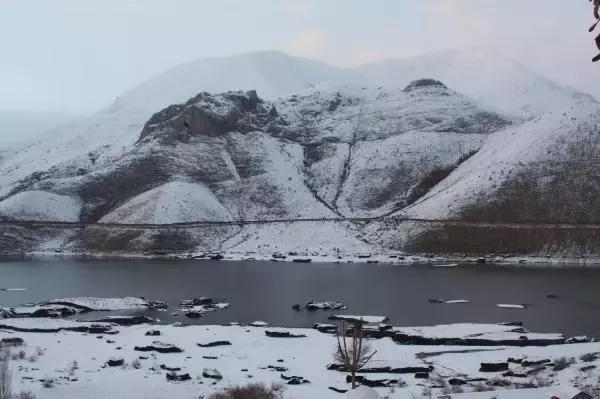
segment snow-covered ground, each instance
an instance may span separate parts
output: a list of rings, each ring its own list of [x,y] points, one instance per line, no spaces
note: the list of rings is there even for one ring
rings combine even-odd
[[[54,220],[55,221],[74,222],[78,221],[81,208],[81,202],[76,198],[55,194],[43,191],[23,191],[0,202],[0,216],[5,216],[19,220],[34,221]]]
[[[285,329],[293,334],[307,336],[303,338],[273,338],[266,335],[267,327],[233,326],[154,326],[141,325],[130,327],[114,327],[120,333],[108,335],[63,331],[56,333],[29,333],[0,331],[0,339],[20,337],[25,340],[25,346],[10,348],[16,355],[12,362],[14,390],[34,391],[38,398],[87,398],[126,397],[130,399],[155,398],[183,398],[212,393],[228,386],[253,382],[286,383],[282,376],[299,376],[311,382],[299,385],[286,385],[285,397],[296,399],[338,399],[344,396],[327,388],[349,389],[345,373],[327,369],[336,345],[336,336],[309,329]],[[446,392],[467,392],[477,389],[515,389],[524,384],[541,385],[540,390],[526,391],[535,396],[522,396],[528,399],[541,397],[533,394],[548,393],[559,395],[597,383],[600,361],[594,353],[600,352],[600,343],[573,344],[542,347],[478,347],[397,345],[388,338],[367,340],[376,352],[371,366],[434,368],[426,379],[416,378],[414,374],[358,373],[372,380],[398,380],[388,387],[376,388],[380,396],[396,399],[419,397],[433,385],[433,397]],[[520,363],[507,363],[502,372],[480,372],[481,363],[507,362],[508,358],[519,359]],[[175,375],[190,374],[191,380],[176,383],[166,381],[167,368],[180,368]],[[175,353],[141,352],[134,347],[168,347],[173,344],[182,351]],[[456,326],[455,332],[470,335],[489,330],[489,326],[480,330],[477,325]],[[220,381],[203,376],[203,371],[215,368],[223,377]],[[231,345],[199,348],[198,343],[206,344],[215,341],[229,341]],[[452,388],[449,384],[451,377],[466,383],[459,388]],[[106,364],[109,359],[125,361],[122,366],[111,367]],[[27,323],[40,325],[57,322],[31,319]],[[518,375],[528,373],[527,377],[502,375],[507,369]],[[160,331],[160,336],[145,334],[150,330]],[[489,394],[481,396],[463,396],[467,398],[490,398]],[[547,365],[526,365],[527,360]],[[502,397],[513,398],[507,391]]]
[[[199,220],[230,220],[229,212],[205,185],[195,183],[179,182],[170,182],[156,188],[146,191],[105,216],[99,221],[103,223],[126,223],[133,224],[140,223],[163,224],[187,222],[193,219]]]

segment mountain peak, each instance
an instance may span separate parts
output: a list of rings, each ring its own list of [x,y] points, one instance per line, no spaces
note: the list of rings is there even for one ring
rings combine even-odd
[[[405,87],[403,91],[408,92],[413,91],[420,88],[435,88],[448,89],[448,87],[443,83],[441,81],[429,78],[424,78],[422,79],[414,80]]]

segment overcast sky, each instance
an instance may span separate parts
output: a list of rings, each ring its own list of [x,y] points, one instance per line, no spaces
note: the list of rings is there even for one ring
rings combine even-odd
[[[292,54],[315,58],[337,66],[350,66],[390,58],[407,57],[442,49],[470,47],[487,47],[516,59],[559,82],[577,87],[600,97],[600,66],[589,61],[596,54],[592,35],[586,31],[593,21],[588,0],[259,0],[0,0],[0,110],[31,109],[62,110],[74,113],[87,113],[104,106],[128,89],[174,65],[196,58],[225,56],[258,50],[282,50]]]

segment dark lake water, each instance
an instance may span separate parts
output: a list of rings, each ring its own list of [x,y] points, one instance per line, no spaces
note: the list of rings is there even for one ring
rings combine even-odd
[[[291,305],[309,300],[342,301],[350,307],[346,313],[389,316],[391,324],[399,326],[429,325],[442,323],[523,321],[526,327],[537,332],[563,332],[569,335],[585,334],[600,337],[600,268],[565,267],[550,268],[472,264],[451,268],[442,268],[424,265],[346,264],[299,264],[282,262],[246,261],[241,262],[172,260],[85,260],[63,259],[41,260],[0,260],[0,288],[27,288],[28,291],[0,291],[0,306],[10,306],[62,297],[85,296],[111,297],[138,296],[167,301],[171,307],[169,312],[145,312],[166,322],[180,321],[202,324],[215,324],[261,320],[280,326],[293,327],[308,327],[317,322],[327,322],[328,312],[294,312]],[[223,298],[232,304],[232,308],[208,314],[200,319],[192,320],[182,316],[172,316],[180,300],[200,296]],[[429,304],[428,298],[469,299],[471,304]],[[503,309],[495,307],[497,303],[533,304],[525,309]],[[548,299],[547,294],[559,295],[559,299]]]

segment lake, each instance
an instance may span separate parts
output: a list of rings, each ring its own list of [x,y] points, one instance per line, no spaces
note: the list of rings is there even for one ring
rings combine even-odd
[[[90,260],[58,259],[19,260],[0,259],[0,288],[27,288],[27,291],[0,291],[0,306],[10,306],[62,297],[92,296],[105,297],[139,296],[167,301],[170,305],[169,312],[149,311],[141,313],[168,322],[179,321],[198,324],[220,324],[235,321],[243,323],[261,320],[283,327],[309,327],[318,322],[327,322],[328,312],[295,312],[292,305],[310,300],[342,301],[349,306],[348,314],[383,315],[390,317],[390,324],[401,326],[429,325],[442,323],[523,321],[526,328],[538,332],[562,332],[571,336],[584,334],[600,337],[600,268],[585,267],[532,267],[483,264],[471,264],[450,268],[417,265],[297,263],[258,261],[154,260]],[[226,299],[233,306],[223,311],[210,313],[199,319],[189,319],[183,316],[171,316],[178,308],[178,301],[202,296]],[[469,299],[471,304],[431,304],[429,298]],[[495,307],[498,303],[519,304],[533,304],[525,309],[506,309]],[[548,294],[558,295],[556,299],[547,298]],[[85,317],[98,317],[97,313]]]

